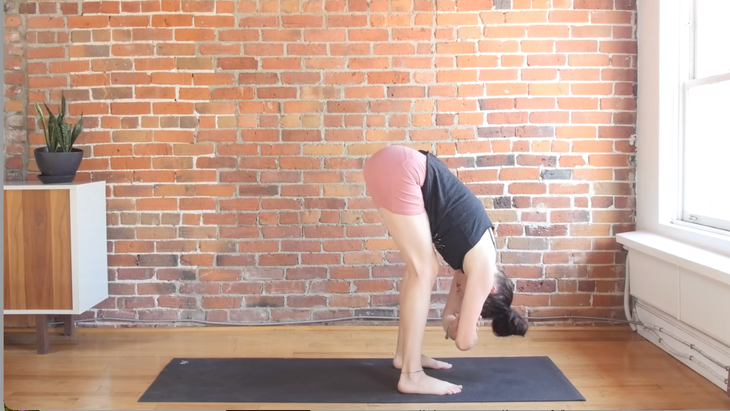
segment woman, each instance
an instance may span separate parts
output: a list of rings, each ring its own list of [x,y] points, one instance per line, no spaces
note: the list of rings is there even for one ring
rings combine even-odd
[[[446,164],[430,153],[401,146],[389,146],[378,151],[367,160],[363,170],[368,194],[373,200],[406,265],[406,270],[400,287],[400,316],[398,340],[394,364],[401,372],[398,388],[402,393],[447,395],[459,393],[462,387],[428,376],[423,368],[451,368],[450,364],[434,360],[421,354],[432,289],[439,270],[439,265],[434,248],[456,272],[443,313],[442,322],[448,338],[455,340],[456,347],[463,351],[471,349],[477,342],[478,322],[483,318],[492,318],[493,333],[500,336],[524,335],[528,327],[527,321],[510,308],[513,294],[511,284],[504,274],[496,268],[497,257],[492,224],[481,202],[448,168]]]

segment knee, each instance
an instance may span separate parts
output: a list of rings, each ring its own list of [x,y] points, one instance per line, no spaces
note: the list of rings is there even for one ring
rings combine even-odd
[[[416,280],[420,281],[427,282],[431,284],[435,281],[439,271],[439,265],[435,262],[431,263],[423,262],[414,265],[406,271],[406,276],[409,276],[411,280]]]

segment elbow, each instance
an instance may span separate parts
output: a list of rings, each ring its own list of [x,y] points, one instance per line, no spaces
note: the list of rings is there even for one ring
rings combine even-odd
[[[457,348],[461,351],[467,351],[471,349],[476,345],[478,338],[477,334],[470,335],[466,335],[466,333],[461,334],[457,336],[455,343]]]
[[[466,351],[470,350],[473,346],[474,344],[466,342],[462,340],[458,340],[457,338],[456,345],[457,349],[458,349],[461,351]]]

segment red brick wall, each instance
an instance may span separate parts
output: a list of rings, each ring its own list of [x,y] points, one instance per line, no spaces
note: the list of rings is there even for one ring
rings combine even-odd
[[[365,192],[360,171],[365,157],[386,144],[404,144],[433,151],[447,161],[483,202],[497,225],[503,266],[517,283],[516,304],[532,315],[577,314],[621,317],[624,255],[612,235],[633,228],[634,200],[633,180],[636,70],[635,3],[629,0],[506,0],[156,1],[23,2],[6,5],[6,179],[36,179],[32,150],[43,142],[31,102],[48,101],[55,110],[64,91],[73,120],[83,111],[86,129],[78,144],[87,152],[76,180],[107,180],[110,298],[88,315],[149,319],[197,318],[218,321],[271,321],[326,318],[365,313],[394,316],[401,262]],[[434,296],[434,316],[444,300],[450,277],[445,269]]]

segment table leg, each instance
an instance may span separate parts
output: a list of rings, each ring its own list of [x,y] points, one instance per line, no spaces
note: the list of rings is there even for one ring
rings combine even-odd
[[[73,337],[75,333],[75,323],[72,315],[63,315],[62,318],[63,318],[64,326],[64,335],[69,336]]]
[[[47,315],[43,314],[38,314],[40,315],[36,315],[36,330],[37,350],[38,354],[47,354],[49,351],[49,339],[48,330]]]

